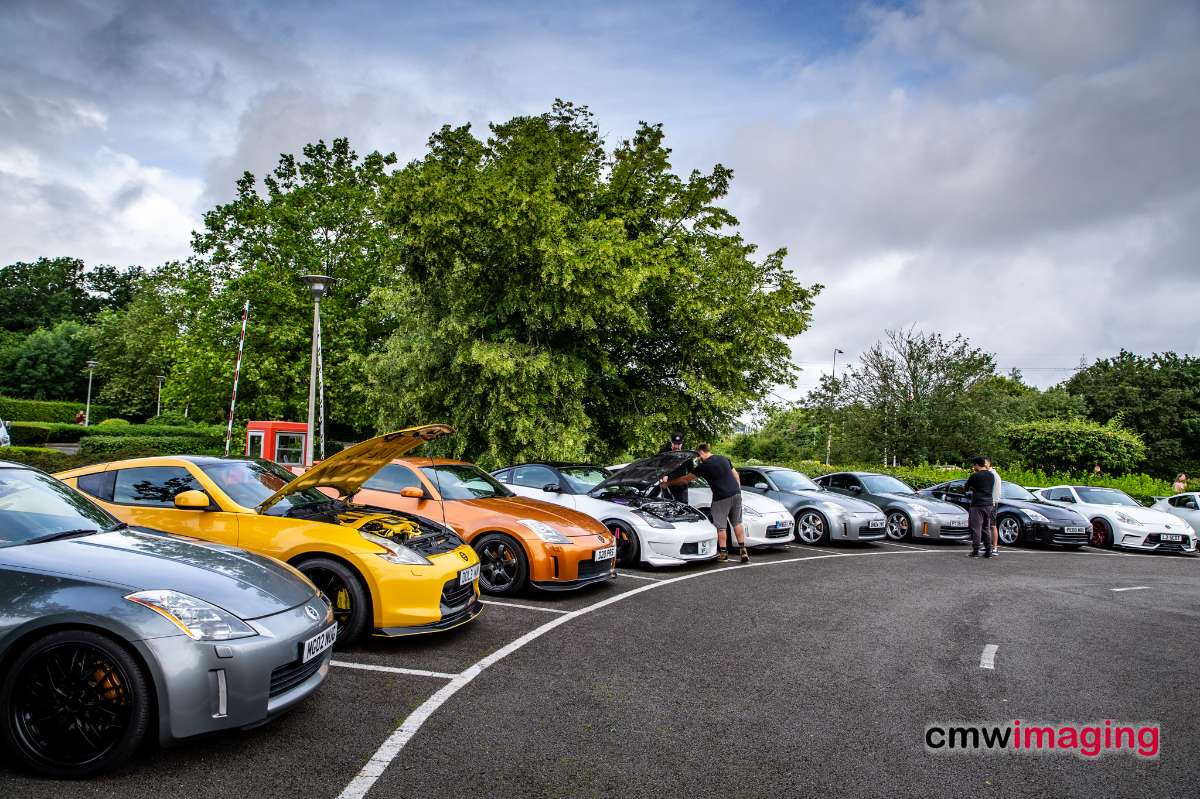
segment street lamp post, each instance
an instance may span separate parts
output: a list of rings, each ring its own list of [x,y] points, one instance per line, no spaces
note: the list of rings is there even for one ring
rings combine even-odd
[[[157,389],[156,412],[156,416],[161,416],[161,389],[166,375],[159,374],[157,377]]]
[[[318,347],[318,338],[320,331],[320,301],[334,280],[330,276],[310,274],[301,278],[309,288],[314,300],[314,306],[310,366],[305,465],[310,467],[313,463],[314,441],[314,426],[316,403]]]
[[[833,413],[833,397],[831,393],[830,406],[830,416],[828,424],[827,443],[825,465],[830,465],[831,457]],[[835,348],[833,352],[832,374],[833,384],[832,388],[836,386],[836,376],[837,354],[845,354],[842,350]]]
[[[88,360],[86,364],[89,376],[87,394],[87,400],[85,410],[85,415],[84,426],[90,426],[90,404],[92,392],[93,376],[95,369],[99,366],[98,361],[92,360]]]

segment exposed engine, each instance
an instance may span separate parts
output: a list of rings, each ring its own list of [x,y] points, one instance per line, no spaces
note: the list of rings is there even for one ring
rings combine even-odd
[[[292,508],[286,516],[347,526],[363,532],[402,543],[426,555],[452,551],[463,544],[462,539],[452,530],[423,518],[385,509],[356,505],[332,498],[329,502]]]

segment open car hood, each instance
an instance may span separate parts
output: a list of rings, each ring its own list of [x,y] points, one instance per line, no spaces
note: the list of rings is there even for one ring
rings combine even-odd
[[[454,429],[446,425],[437,424],[410,428],[382,435],[359,443],[324,460],[290,482],[261,503],[257,509],[261,514],[288,495],[309,488],[332,488],[342,497],[355,495],[365,482],[391,461],[401,457],[421,444],[451,433]]]
[[[664,452],[629,464],[593,488],[592,493],[611,486],[631,486],[646,488],[657,482],[662,476],[672,474],[697,457],[697,452],[690,450]]]

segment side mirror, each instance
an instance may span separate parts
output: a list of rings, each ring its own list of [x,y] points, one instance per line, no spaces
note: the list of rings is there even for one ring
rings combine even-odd
[[[551,483],[543,485],[541,490],[545,492],[552,493],[559,493],[561,490],[560,484],[556,483]]]
[[[1185,502],[1184,507],[1186,509],[1195,510],[1199,509],[1196,501],[1190,499]]]
[[[860,485],[853,485],[849,487],[849,491],[856,494],[862,493],[863,489]]]
[[[211,504],[210,498],[203,491],[197,490],[188,490],[179,493],[174,498],[174,504],[177,509],[198,510],[205,510],[209,508]]]
[[[769,490],[769,485],[763,481],[758,483],[754,484],[753,488],[764,491]]]
[[[426,499],[425,493],[422,489],[412,486],[407,486],[400,489],[399,496],[412,499]]]

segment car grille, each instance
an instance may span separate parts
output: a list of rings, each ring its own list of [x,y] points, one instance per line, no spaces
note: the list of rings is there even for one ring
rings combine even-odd
[[[958,516],[943,516],[941,519],[941,525],[943,529],[959,529],[964,530],[969,529],[968,520]]]
[[[612,568],[613,563],[612,559],[602,561],[588,560],[581,560],[578,565],[578,570],[577,579],[584,579],[610,573]]]
[[[296,661],[277,668],[272,671],[270,679],[269,696],[271,698],[281,695],[301,684],[314,675],[320,668],[324,659],[321,655],[305,663]]]
[[[768,527],[765,534],[766,538],[772,539],[777,538],[789,538],[793,535],[791,526],[783,528],[778,528]]]
[[[881,538],[886,535],[886,527],[881,527],[871,528],[869,521],[863,523],[858,526],[858,534],[860,539]]]
[[[459,586],[457,576],[444,584],[441,601],[444,606],[453,609],[466,604],[474,597],[474,590],[473,583],[469,583]]]
[[[1187,551],[1188,537],[1184,536],[1183,541],[1177,542],[1165,542],[1161,540],[1160,534],[1154,533],[1147,535],[1145,542],[1148,545],[1158,545],[1159,549],[1163,551]]]
[[[462,545],[462,541],[456,534],[439,532],[408,538],[403,541],[404,545],[414,549],[427,556],[452,551]]]
[[[1069,533],[1062,529],[1056,529],[1052,531],[1051,538],[1052,542],[1056,544],[1086,544],[1089,540],[1089,534],[1086,528],[1082,531]]]

